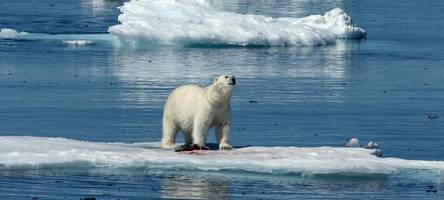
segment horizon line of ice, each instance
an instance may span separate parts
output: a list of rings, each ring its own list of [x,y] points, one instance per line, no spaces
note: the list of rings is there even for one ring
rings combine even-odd
[[[336,39],[360,39],[366,37],[366,31],[354,25],[350,16],[339,8],[332,9],[323,15],[312,15],[301,18],[282,17],[278,18],[249,14],[242,14],[220,11],[212,7],[208,0],[133,0],[120,7],[121,13],[118,18],[120,24],[109,27],[108,32],[133,45],[153,44],[168,45],[223,45],[246,46],[314,46],[334,43]]]
[[[159,143],[137,143],[133,144],[121,143],[88,142],[62,138],[57,138],[22,136],[0,136],[0,170],[32,169],[47,168],[75,168],[79,167],[98,168],[152,168],[166,170],[175,169],[209,171],[234,171],[273,174],[329,175],[358,176],[399,174],[409,170],[444,174],[444,161],[431,161],[409,160],[394,158],[382,158],[372,155],[374,150],[361,148],[327,147],[302,148],[296,147],[251,147],[239,148],[232,151],[201,151],[190,153],[179,153],[169,150],[159,148]]]

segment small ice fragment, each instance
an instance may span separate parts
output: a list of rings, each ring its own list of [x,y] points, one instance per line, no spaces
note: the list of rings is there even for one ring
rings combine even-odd
[[[378,157],[382,157],[383,153],[382,150],[378,149],[375,149],[373,153],[372,151],[371,154],[377,156]]]
[[[94,43],[94,41],[88,40],[64,40],[63,43],[69,45],[78,46],[89,45]]]
[[[5,28],[1,29],[0,30],[0,38],[9,39],[13,39],[21,35],[24,35],[28,33],[24,32],[19,32],[13,29]]]
[[[363,148],[370,149],[377,149],[378,148],[378,144],[376,142],[370,141],[369,141],[367,145],[363,146]]]
[[[359,142],[357,138],[351,138],[345,145],[345,147],[360,147],[360,146]]]

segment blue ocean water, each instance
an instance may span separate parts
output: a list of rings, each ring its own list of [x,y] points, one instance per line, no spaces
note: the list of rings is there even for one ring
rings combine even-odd
[[[444,160],[443,137],[444,44],[443,1],[343,1],[339,0],[319,1],[241,1],[212,1],[215,6],[226,11],[278,17],[303,17],[315,14],[322,14],[334,8],[340,7],[352,17],[355,24],[367,30],[367,38],[362,40],[337,40],[335,44],[310,47],[160,47],[144,49],[117,47],[109,42],[99,42],[84,46],[65,45],[60,39],[45,38],[34,40],[0,39],[0,135],[59,137],[98,142],[151,142],[160,140],[163,103],[169,92],[179,85],[190,83],[207,85],[216,74],[231,73],[238,77],[238,84],[232,100],[233,120],[232,142],[237,146],[297,146],[301,147],[338,146],[351,137],[378,142],[385,156],[421,160]],[[60,168],[56,169],[0,170],[0,199],[77,199],[90,196],[102,199],[192,198],[239,199],[442,199],[444,186],[442,176],[425,178],[395,176],[385,177],[302,177],[298,175],[271,175],[222,172],[183,171],[137,168],[124,169]],[[89,33],[108,40],[107,28],[118,23],[117,19],[122,1],[94,0],[69,1],[65,0],[21,1],[4,0],[0,2],[0,28],[8,28],[31,33],[79,35]],[[430,192],[430,187],[436,188],[437,192]]]

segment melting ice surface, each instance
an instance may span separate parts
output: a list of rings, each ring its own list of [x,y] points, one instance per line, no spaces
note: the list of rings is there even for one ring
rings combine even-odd
[[[374,150],[359,148],[321,147],[309,148],[287,147],[251,147],[239,148],[232,151],[198,151],[177,153],[171,150],[162,149],[158,148],[159,143],[136,143],[132,144],[122,143],[111,143],[89,142],[60,138],[13,136],[1,136],[0,141],[0,170],[21,169],[32,169],[58,167],[127,168],[156,168],[164,170],[173,169],[214,171],[228,170],[232,171],[283,174],[293,173],[307,175],[329,174],[350,176],[365,175],[385,175],[400,173],[404,170],[415,170],[436,172],[441,175],[444,171],[444,161],[430,161],[408,160],[393,158],[382,158],[372,155]]]
[[[170,44],[207,45],[278,46],[309,46],[329,44],[340,38],[357,39],[365,37],[367,31],[353,25],[351,17],[342,10],[337,8],[327,12],[323,15],[313,15],[302,18],[291,18],[287,17],[275,18],[260,15],[242,14],[220,11],[212,7],[208,0],[133,0],[120,7],[121,13],[118,19],[121,24],[109,27],[109,32],[127,41],[145,41],[153,43]]]

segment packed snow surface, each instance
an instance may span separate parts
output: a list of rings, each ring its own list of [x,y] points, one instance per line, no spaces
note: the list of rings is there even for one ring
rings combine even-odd
[[[327,12],[323,15],[312,15],[301,18],[282,17],[276,18],[266,16],[249,14],[241,14],[217,10],[208,0],[133,0],[120,7],[121,13],[118,18],[120,24],[109,27],[109,32],[118,36],[122,39],[133,43],[141,41],[166,45],[178,44],[189,45],[220,45],[261,46],[312,46],[332,43],[337,39],[359,39],[366,36],[366,31],[354,25],[350,16],[340,9],[336,8]]]
[[[301,148],[297,147],[248,147],[240,148],[230,151],[203,151],[181,152],[159,148],[159,143],[108,143],[80,141],[62,138],[33,137],[21,136],[1,136],[0,141],[0,170],[23,169],[32,169],[60,167],[123,168],[140,168],[173,169],[219,171],[228,170],[232,171],[283,174],[292,173],[306,175],[329,174],[337,174],[349,176],[362,175],[388,175],[402,172],[403,170],[430,171],[440,174],[444,173],[444,161],[436,161],[407,160],[395,158],[382,158],[371,155],[375,150],[360,148],[330,147]]]

